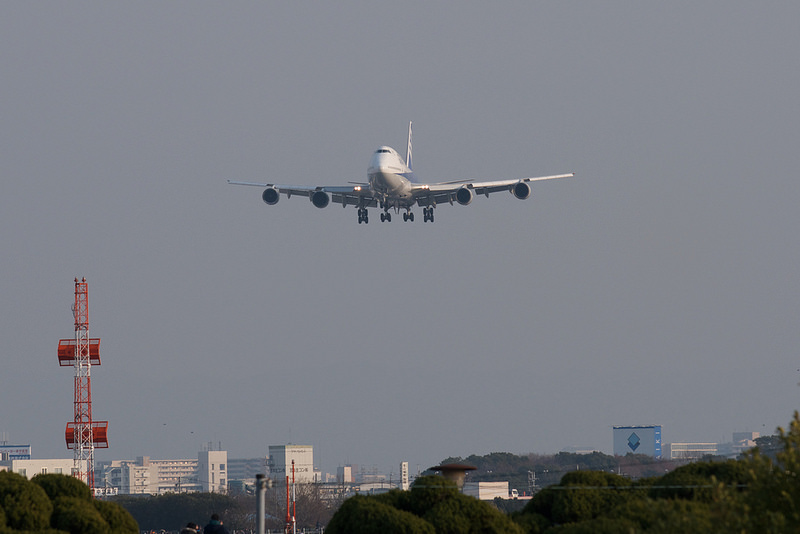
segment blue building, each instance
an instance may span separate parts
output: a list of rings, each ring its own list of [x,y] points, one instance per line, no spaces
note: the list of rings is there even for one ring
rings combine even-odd
[[[623,456],[627,455],[628,453],[643,454],[659,459],[662,457],[662,452],[661,425],[647,425],[643,426],[613,426],[613,449],[614,455]]]

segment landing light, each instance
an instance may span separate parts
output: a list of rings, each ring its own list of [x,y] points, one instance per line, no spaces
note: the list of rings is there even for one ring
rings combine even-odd
[[[354,191],[361,191],[361,186],[355,186],[354,189]]]

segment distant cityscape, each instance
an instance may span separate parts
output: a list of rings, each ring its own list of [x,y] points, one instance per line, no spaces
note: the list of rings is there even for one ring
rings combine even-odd
[[[228,452],[211,444],[198,453],[195,459],[153,459],[144,455],[132,460],[96,461],[94,468],[95,492],[99,495],[153,495],[196,492],[230,493],[245,492],[255,484],[256,475],[265,474],[273,486],[283,486],[287,480],[300,484],[315,483],[337,486],[340,492],[369,494],[384,492],[394,488],[407,489],[415,476],[409,473],[408,461],[399,462],[399,474],[386,474],[354,464],[340,465],[335,473],[324,473],[314,467],[313,446],[292,444],[269,446],[268,455],[256,458],[228,458]],[[731,441],[726,443],[678,442],[661,444],[661,425],[613,426],[614,455],[641,454],[655,459],[693,461],[711,455],[733,458],[756,445],[755,440],[761,435],[757,432],[734,432]],[[15,445],[0,441],[0,471],[11,471],[29,478],[41,473],[76,474],[87,469],[86,465],[76,466],[74,458],[52,459],[34,459],[31,445]],[[483,499],[516,497],[516,490],[509,490],[508,483],[487,483],[466,484],[464,492]],[[563,452],[590,454],[597,451],[572,448]]]

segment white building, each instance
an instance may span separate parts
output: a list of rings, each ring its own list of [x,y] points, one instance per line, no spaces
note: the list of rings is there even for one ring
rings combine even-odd
[[[336,479],[337,483],[342,484],[354,483],[353,471],[352,466],[348,465],[337,467],[337,475]]]
[[[199,480],[198,465],[198,460],[186,459],[180,459],[176,460],[149,460],[150,464],[155,467],[156,471],[157,494],[170,493],[183,493],[203,491],[203,486]]]
[[[664,450],[664,458],[671,460],[697,460],[707,455],[717,455],[718,451],[718,443],[670,443],[665,445]]]
[[[140,457],[135,461],[124,461],[98,462],[95,480],[96,487],[113,488],[120,494],[141,495],[158,493],[158,472],[155,465],[151,465],[149,457]]]
[[[462,492],[463,494],[477,498],[481,500],[493,500],[496,498],[509,499],[509,484],[507,480],[503,482],[466,482],[463,487]]]
[[[277,484],[284,484],[288,475],[290,483],[292,479],[292,461],[294,461],[294,481],[297,483],[310,483],[315,482],[315,476],[313,462],[313,446],[303,445],[297,445],[289,444],[291,445],[269,446],[269,457],[268,461],[269,477]]]
[[[227,451],[203,451],[199,453],[197,472],[198,481],[202,487],[201,491],[217,493],[225,493],[227,489]]]
[[[755,440],[760,437],[760,432],[733,432],[733,441],[729,443],[719,444],[718,450],[718,454],[722,456],[735,457],[756,446]]]
[[[405,461],[400,463],[400,489],[404,491],[408,491],[410,486],[409,481],[409,465],[407,461]]]
[[[74,459],[71,458],[67,459],[18,459],[3,461],[2,464],[7,470],[24,476],[29,479],[38,474],[56,474],[75,475],[74,468]],[[86,467],[86,460],[82,460],[82,469],[85,473]]]
[[[126,461],[98,462],[95,478],[97,487],[116,488],[119,494],[151,494],[205,492],[226,493],[228,480],[227,471],[227,451],[200,451],[197,459],[153,460],[148,457],[139,457],[134,461]]]

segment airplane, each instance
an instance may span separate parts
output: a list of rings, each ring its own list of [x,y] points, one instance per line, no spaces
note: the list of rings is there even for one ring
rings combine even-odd
[[[548,176],[489,181],[477,181],[463,180],[433,183],[421,183],[412,172],[412,123],[409,122],[406,156],[404,160],[396,150],[388,146],[381,146],[373,153],[367,172],[368,182],[352,182],[346,186],[302,186],[244,182],[228,180],[228,184],[264,187],[262,198],[267,205],[274,205],[279,201],[281,192],[288,198],[295,196],[307,196],[315,207],[324,208],[333,202],[344,207],[351,205],[357,207],[359,224],[369,222],[368,208],[377,207],[381,208],[380,218],[382,222],[392,222],[392,208],[397,215],[404,209],[403,220],[413,222],[415,213],[410,210],[416,203],[423,209],[423,222],[434,222],[434,208],[444,203],[466,205],[471,203],[475,195],[482,194],[488,197],[491,192],[508,191],[519,199],[528,199],[531,193],[529,182],[571,177],[576,173],[571,173]]]

